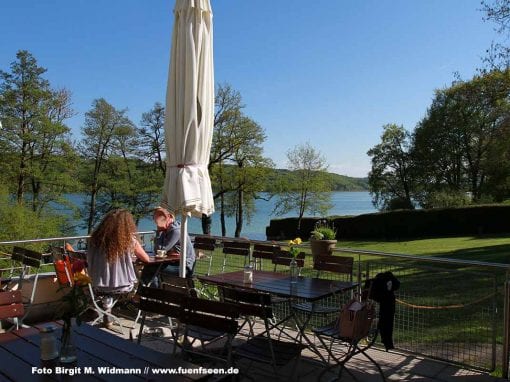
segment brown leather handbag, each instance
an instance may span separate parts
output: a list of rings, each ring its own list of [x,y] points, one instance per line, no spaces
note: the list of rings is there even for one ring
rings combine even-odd
[[[346,304],[341,310],[339,320],[339,333],[341,338],[353,341],[358,341],[368,335],[375,315],[375,310],[373,304],[368,302],[361,302],[357,299],[353,299]]]

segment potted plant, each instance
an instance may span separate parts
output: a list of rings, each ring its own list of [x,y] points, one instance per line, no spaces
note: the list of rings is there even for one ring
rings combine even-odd
[[[311,233],[310,242],[313,258],[319,255],[332,255],[332,252],[337,242],[336,237],[337,232],[334,226],[330,226],[327,220],[319,220],[316,224],[314,229]]]

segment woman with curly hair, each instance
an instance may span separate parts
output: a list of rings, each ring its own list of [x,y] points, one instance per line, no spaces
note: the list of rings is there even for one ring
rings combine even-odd
[[[113,303],[113,295],[127,293],[132,290],[137,280],[132,260],[133,255],[145,262],[149,262],[149,257],[140,244],[136,237],[136,227],[133,217],[129,211],[122,209],[118,209],[108,212],[90,236],[87,257],[89,274],[91,278],[93,288],[101,295],[105,295],[102,299],[104,310],[109,312]],[[104,315],[104,326],[111,327],[111,317]]]

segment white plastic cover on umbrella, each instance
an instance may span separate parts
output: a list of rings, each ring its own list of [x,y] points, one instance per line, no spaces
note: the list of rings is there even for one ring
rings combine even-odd
[[[180,276],[185,278],[186,266],[187,220],[188,216],[200,217],[204,214],[209,215],[214,212],[214,203],[208,169],[214,122],[214,89],[212,12],[209,0],[176,0],[174,11],[175,18],[173,30],[170,64],[166,98],[165,134],[167,154],[166,165],[166,175],[161,204],[176,215],[182,214]]]

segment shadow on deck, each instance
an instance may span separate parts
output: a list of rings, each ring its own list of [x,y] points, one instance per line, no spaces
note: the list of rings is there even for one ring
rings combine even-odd
[[[369,355],[381,366],[388,381],[437,381],[452,382],[457,381],[490,382],[505,381],[504,379],[493,377],[486,373],[475,370],[464,369],[458,366],[437,361],[398,351],[387,352],[379,348],[374,347],[369,350]],[[147,316],[145,332],[149,332],[142,337],[141,344],[159,352],[171,354],[173,346],[167,319],[158,315]],[[351,375],[344,371],[340,380],[348,382],[356,380],[364,382],[381,381],[381,377],[372,363],[357,355],[346,364]],[[317,381],[317,376],[323,371],[324,366],[318,362],[318,356],[309,350],[304,349],[297,374],[298,380],[306,382]],[[240,359],[235,365],[241,369],[242,381],[272,381],[276,379],[267,365],[254,363]],[[119,316],[124,327],[114,326],[112,332],[118,336],[136,341],[139,329],[139,325],[134,326],[135,312],[122,309],[113,312]],[[290,380],[293,370],[294,363],[292,362],[279,371],[285,380]],[[327,374],[322,380],[333,380],[336,374]],[[244,375],[248,367],[249,377]],[[221,347],[221,343],[216,346]]]

